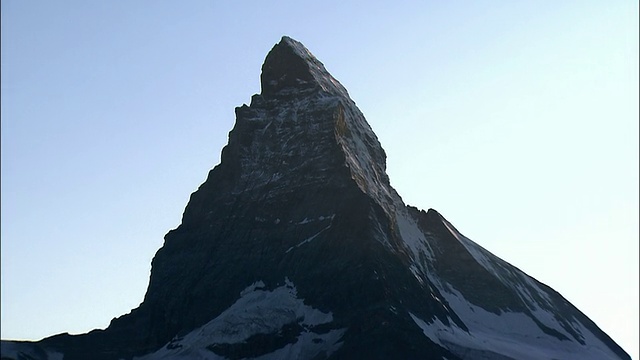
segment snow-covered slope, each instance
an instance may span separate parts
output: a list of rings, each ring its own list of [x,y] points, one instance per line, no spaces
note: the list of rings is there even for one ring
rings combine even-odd
[[[421,213],[417,216],[429,217],[441,224],[440,231],[428,231],[425,251],[433,252],[429,244],[437,249],[435,258],[453,255],[437,247],[444,242],[458,242],[458,251],[471,257],[477,265],[481,266],[492,280],[497,280],[514,295],[510,303],[497,308],[493,307],[486,309],[473,303],[477,300],[460,292],[467,287],[440,277],[432,261],[421,264],[430,271],[425,279],[436,286],[447,305],[465,325],[466,329],[459,328],[452,320],[445,324],[439,318],[425,320],[411,313],[411,317],[429,339],[448,349],[463,359],[492,358],[535,359],[619,359],[622,354],[611,347],[612,341],[598,330],[591,321],[573,307],[557,293],[489,252],[461,234],[445,219],[430,209],[430,214]],[[480,280],[478,286],[488,285],[490,291],[494,291],[496,287]],[[457,259],[465,258],[457,253]],[[465,265],[460,261],[459,266]]]
[[[272,359],[312,359],[322,354],[329,357],[341,344],[340,340],[346,329],[331,329],[333,318],[332,313],[325,313],[304,304],[303,299],[298,299],[296,287],[289,279],[285,279],[285,284],[272,290],[265,289],[265,284],[261,281],[254,283],[241,292],[238,300],[214,319],[183,336],[176,337],[158,351],[135,359],[142,360],[171,359],[200,359],[219,360],[226,359],[225,355],[241,353],[244,357],[263,360]]]

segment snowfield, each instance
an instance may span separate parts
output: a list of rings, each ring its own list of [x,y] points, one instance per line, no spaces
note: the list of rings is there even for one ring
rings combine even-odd
[[[253,335],[275,335],[282,334],[287,326],[298,326],[302,329],[293,340],[269,353],[259,355],[251,358],[263,360],[274,359],[310,359],[322,354],[328,356],[341,346],[340,340],[346,329],[334,329],[320,333],[313,332],[316,326],[328,324],[333,321],[333,314],[325,313],[304,304],[303,300],[298,297],[295,285],[286,278],[285,284],[268,291],[263,282],[259,281],[249,286],[240,293],[240,298],[232,305],[218,316],[203,326],[192,331],[183,337],[174,339],[158,351],[135,359],[140,360],[173,359],[196,359],[219,360],[227,358],[215,352],[215,346],[247,345]]]

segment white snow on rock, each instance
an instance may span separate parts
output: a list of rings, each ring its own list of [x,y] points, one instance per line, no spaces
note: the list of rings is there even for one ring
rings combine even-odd
[[[322,353],[329,355],[342,346],[340,340],[346,329],[335,329],[319,334],[313,332],[314,326],[333,322],[333,315],[318,310],[304,304],[304,301],[297,296],[297,290],[294,284],[286,278],[285,284],[272,290],[266,290],[264,282],[259,281],[245,288],[236,302],[218,316],[203,326],[192,331],[183,337],[174,339],[164,347],[153,353],[134,359],[143,360],[170,359],[196,359],[219,360],[225,358],[206,348],[213,344],[241,344],[256,334],[276,334],[286,325],[297,323],[304,329],[294,342],[269,353],[254,358],[263,360],[272,359],[310,359]]]
[[[433,261],[435,257],[432,249],[424,234],[416,222],[402,206],[396,212],[396,222],[401,236],[404,243],[410,250],[416,260],[420,259],[422,261],[414,261],[414,265],[416,263],[420,265],[424,263],[424,260]],[[426,273],[427,269],[421,266],[422,270]]]
[[[436,277],[430,276],[433,272],[428,263],[435,256],[427,238],[412,217],[398,206],[395,219],[403,243],[413,260],[410,269],[414,275],[421,283],[428,282],[436,286],[451,312],[455,313],[470,331],[462,329],[449,317],[449,325],[436,317],[426,320],[410,312],[408,313],[429,339],[452,352],[463,359],[594,359],[618,359],[619,357],[581,323],[575,318],[559,319],[553,314],[554,305],[548,293],[534,279],[495,256],[457,231],[448,221],[443,218],[443,223],[456,240],[460,242],[473,258],[490,273],[516,293],[527,306],[528,312],[503,311],[499,314],[493,313],[471,303],[453,286]],[[541,326],[557,332],[562,339],[544,332]],[[580,343],[573,335],[585,343]]]
[[[443,223],[449,231],[466,249],[472,257],[490,273],[500,280],[504,284],[514,289],[527,304],[536,303],[539,301],[532,295],[531,288],[546,304],[550,304],[551,300],[545,291],[528,276],[521,271],[502,260],[463,235],[459,232],[446,220],[442,219]]]
[[[319,231],[315,234],[305,239],[299,243],[295,245],[288,248],[284,253],[288,253],[293,250],[303,245],[312,241],[317,237],[327,230],[331,228],[333,224],[333,220],[335,217],[334,213],[333,215],[327,217],[321,216],[314,221],[319,221],[330,220],[331,222],[325,227]],[[303,221],[297,224],[307,224],[313,221],[305,217]]]
[[[290,251],[303,245],[312,241],[318,236],[331,227],[331,224],[321,230],[317,233],[310,237],[304,240],[298,244],[287,249],[285,253],[289,253]]]
[[[572,328],[582,335],[586,345],[582,345],[573,339],[550,312],[537,307],[532,313],[540,323],[566,336],[569,340],[561,340],[544,332],[529,315],[519,312],[503,312],[499,315],[472,304],[459,292],[452,287],[439,284],[438,288],[452,310],[470,330],[467,331],[459,327],[449,318],[449,326],[437,318],[426,321],[411,313],[411,317],[429,339],[464,359],[500,358],[504,357],[524,360],[551,359],[619,359],[614,353],[579,322],[572,323]]]
[[[585,346],[573,341],[562,340],[544,333],[536,323],[528,316],[522,313],[512,312],[504,312],[499,315],[487,311],[470,303],[456,290],[443,293],[450,306],[462,320],[468,328],[468,332],[455,325],[454,321],[449,321],[450,325],[445,324],[437,318],[428,322],[410,313],[414,321],[428,338],[464,359],[474,359],[499,355],[521,360],[556,359],[618,359],[618,357],[588,331],[584,329],[583,334],[587,334],[588,338]]]

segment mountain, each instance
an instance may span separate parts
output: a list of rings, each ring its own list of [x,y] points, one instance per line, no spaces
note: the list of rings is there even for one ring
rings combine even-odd
[[[269,52],[262,67],[261,94],[252,96],[250,105],[236,108],[236,122],[221,156],[221,163],[210,171],[205,182],[190,197],[180,225],[165,236],[165,242],[153,259],[149,285],[143,302],[131,312],[113,320],[107,329],[80,335],[59,334],[36,342],[2,342],[2,359],[292,359],[629,359],[628,355],[596,325],[558,293],[469,240],[433,208],[425,211],[406,205],[390,184],[385,170],[387,157],[377,138],[346,90],[302,44],[286,36]]]

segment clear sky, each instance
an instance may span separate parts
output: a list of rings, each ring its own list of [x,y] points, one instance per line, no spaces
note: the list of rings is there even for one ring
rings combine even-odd
[[[268,51],[285,34],[303,42],[347,89],[366,117],[386,150],[389,176],[406,203],[425,209],[434,207],[469,238],[561,293],[632,355],[638,359],[639,146],[638,141],[638,1],[386,1],[313,1],[157,1],[34,1],[3,0],[2,4],[1,151],[1,338],[37,339],[60,332],[78,333],[107,326],[110,320],[138,306],[146,290],[152,257],[163,242],[164,234],[179,224],[186,202],[216,163],[234,122],[234,107],[250,102],[250,95],[259,92],[260,67]]]

